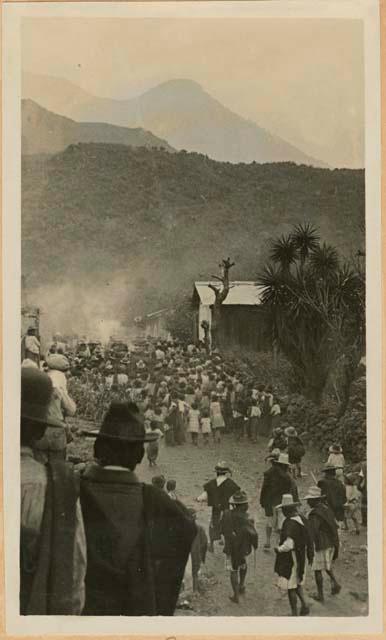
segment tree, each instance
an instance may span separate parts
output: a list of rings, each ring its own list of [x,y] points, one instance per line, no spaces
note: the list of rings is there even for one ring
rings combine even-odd
[[[190,296],[185,295],[183,296],[177,296],[172,300],[173,308],[168,312],[166,320],[166,327],[172,336],[172,337],[182,341],[187,342],[192,340],[193,322],[193,310]]]
[[[219,266],[221,270],[221,276],[212,275],[211,277],[221,283],[219,287],[211,283],[207,286],[214,292],[215,300],[212,309],[211,336],[211,345],[212,349],[218,348],[222,346],[221,315],[221,307],[227,296],[231,287],[229,276],[229,271],[236,263],[231,262],[229,256],[227,259],[223,259]]]
[[[342,360],[348,363],[347,371],[354,371],[364,350],[365,328],[365,278],[350,265],[343,263],[336,249],[329,245],[312,243],[312,246],[301,254],[299,249],[297,255],[283,270],[283,264],[279,259],[277,264],[268,263],[260,274],[257,284],[263,287],[263,303],[268,309],[275,343],[292,364],[299,380],[299,384],[306,396],[316,402],[320,402],[328,379],[333,367]]]

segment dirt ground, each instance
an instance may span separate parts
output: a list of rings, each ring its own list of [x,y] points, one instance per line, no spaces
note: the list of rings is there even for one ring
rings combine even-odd
[[[137,469],[138,478],[150,483],[152,476],[162,474],[168,479],[176,479],[178,498],[188,506],[194,506],[197,510],[197,521],[208,529],[210,510],[206,505],[195,502],[195,498],[202,492],[202,485],[214,475],[214,466],[219,459],[226,460],[232,467],[234,480],[245,490],[250,498],[250,515],[254,518],[259,537],[259,547],[254,558],[253,553],[248,559],[248,572],[246,582],[246,592],[237,606],[228,599],[231,594],[229,575],[225,569],[223,549],[216,543],[214,553],[208,553],[206,563],[201,570],[200,593],[187,596],[188,609],[177,609],[174,615],[217,616],[289,616],[288,596],[278,591],[273,570],[275,553],[271,549],[268,553],[262,549],[265,539],[265,517],[258,500],[263,474],[267,467],[265,461],[267,440],[261,438],[256,445],[244,440],[236,444],[232,435],[225,435],[221,444],[204,446],[201,441],[198,449],[189,443],[176,447],[161,446],[157,467],[149,469],[146,457]],[[325,582],[325,605],[315,602],[310,596],[315,590],[314,578],[309,569],[304,590],[311,609],[311,616],[367,616],[368,589],[367,582],[367,542],[366,529],[362,529],[359,536],[353,535],[353,524],[349,523],[351,532],[341,532],[341,552],[335,566],[336,577],[342,585],[342,592],[337,596],[330,596],[327,578]],[[303,462],[303,471],[307,476],[298,481],[299,495],[304,495],[308,486],[314,484],[311,473],[317,474],[323,460],[317,451],[308,451]],[[84,459],[92,459],[92,440],[77,436],[69,451]],[[277,540],[273,535],[273,547]]]

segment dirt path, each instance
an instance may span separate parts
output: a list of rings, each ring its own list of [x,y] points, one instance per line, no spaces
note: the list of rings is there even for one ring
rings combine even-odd
[[[246,442],[235,443],[232,436],[226,435],[220,445],[211,444],[206,447],[202,444],[197,448],[189,444],[174,448],[162,447],[157,468],[149,469],[146,458],[137,469],[139,477],[149,483],[153,475],[164,474],[167,479],[174,478],[177,482],[177,494],[186,505],[196,507],[198,514],[197,521],[208,529],[210,509],[195,502],[195,497],[202,492],[202,485],[214,475],[213,469],[218,459],[224,459],[232,465],[234,479],[250,496],[250,515],[254,517],[259,537],[259,547],[256,553],[256,568],[253,556],[248,557],[248,573],[246,583],[246,593],[238,606],[230,601],[228,597],[231,593],[228,574],[224,567],[224,555],[221,547],[217,544],[214,553],[208,555],[202,578],[203,592],[191,598],[192,610],[176,610],[176,615],[231,616],[289,616],[289,607],[286,594],[282,595],[277,589],[273,572],[274,552],[263,552],[265,524],[265,516],[258,502],[259,491],[266,466],[265,461],[267,439],[260,439],[256,445]],[[325,584],[326,602],[324,606],[310,599],[311,616],[362,616],[367,614],[367,552],[366,531],[362,530],[359,537],[349,533],[341,533],[341,553],[336,565],[336,574],[343,587],[341,593],[334,597],[330,597],[327,580]],[[317,452],[307,452],[302,470],[308,475],[299,482],[299,495],[304,495],[307,487],[313,483],[310,473],[321,467],[321,458]],[[91,443],[82,439],[72,445],[73,451],[79,453],[91,452]],[[315,591],[313,576],[309,570],[306,583],[305,592],[308,597]]]

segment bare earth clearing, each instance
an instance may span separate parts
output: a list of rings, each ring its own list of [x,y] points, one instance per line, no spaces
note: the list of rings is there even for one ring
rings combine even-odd
[[[234,479],[250,496],[250,513],[255,520],[259,538],[259,547],[256,553],[256,568],[253,555],[248,558],[247,590],[239,605],[230,602],[228,597],[231,593],[228,574],[225,570],[223,548],[216,543],[214,554],[208,553],[206,564],[202,569],[201,592],[187,599],[191,602],[191,610],[177,609],[175,615],[218,616],[289,616],[289,606],[286,594],[282,595],[277,588],[273,570],[275,553],[262,551],[265,538],[265,517],[258,500],[263,474],[267,467],[265,461],[267,439],[261,438],[255,446],[247,441],[236,443],[231,435],[225,435],[220,445],[209,444],[206,448],[201,441],[198,449],[189,443],[176,447],[161,447],[157,468],[149,469],[146,457],[137,469],[138,478],[150,483],[152,476],[162,474],[177,481],[177,493],[182,502],[197,509],[197,520],[207,531],[211,512],[206,506],[195,502],[195,497],[201,493],[203,483],[214,475],[214,466],[219,459],[227,460],[232,466]],[[359,536],[353,535],[353,525],[349,522],[350,532],[341,532],[341,554],[335,566],[337,579],[342,585],[341,594],[333,597],[329,595],[329,583],[325,578],[325,591],[326,603],[322,605],[310,599],[311,616],[367,616],[368,587],[367,582],[367,540],[366,529],[362,529]],[[308,486],[313,484],[311,472],[317,474],[323,461],[317,451],[308,451],[303,462],[303,472],[308,475],[298,482],[300,496],[304,496]],[[85,459],[92,459],[92,441],[75,435],[75,442],[69,446],[69,452]],[[309,569],[305,589],[306,597],[315,592],[314,578]],[[88,428],[95,426],[83,423],[81,427]],[[74,421],[79,427],[81,421]],[[276,537],[272,542],[276,545]]]

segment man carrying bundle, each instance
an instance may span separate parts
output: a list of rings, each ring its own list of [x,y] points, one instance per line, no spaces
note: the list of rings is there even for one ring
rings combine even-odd
[[[256,550],[258,545],[258,536],[255,528],[253,519],[250,518],[248,512],[248,499],[247,494],[243,491],[238,491],[229,499],[230,509],[225,511],[221,523],[221,532],[223,533],[225,542],[224,551],[227,557],[227,561],[230,565],[230,578],[233,594],[229,599],[235,603],[239,603],[239,595],[245,593],[245,583],[247,572],[247,565],[246,558],[252,551],[252,549]]]

